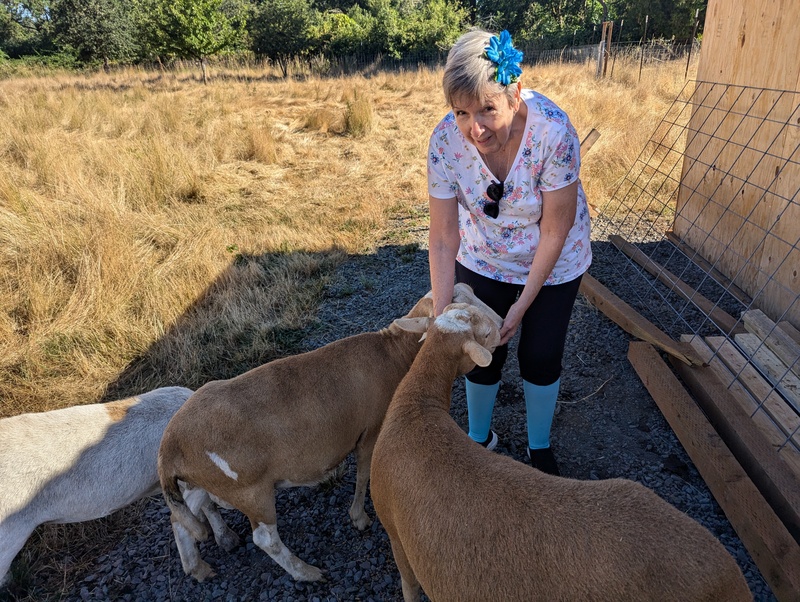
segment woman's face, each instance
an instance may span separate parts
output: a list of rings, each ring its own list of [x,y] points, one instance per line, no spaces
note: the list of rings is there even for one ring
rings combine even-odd
[[[500,151],[509,139],[511,134],[511,127],[520,99],[518,88],[514,102],[509,102],[507,95],[502,93],[487,97],[482,104],[479,99],[464,96],[457,97],[452,107],[457,126],[465,138],[477,147],[479,151],[485,155]]]

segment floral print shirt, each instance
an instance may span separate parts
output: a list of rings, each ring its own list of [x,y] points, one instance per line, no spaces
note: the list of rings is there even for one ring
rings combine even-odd
[[[526,281],[540,238],[539,224],[542,214],[542,191],[557,190],[579,180],[576,217],[559,258],[545,285],[555,285],[573,280],[586,271],[591,263],[590,218],[585,194],[579,179],[580,145],[577,133],[564,112],[550,100],[535,91],[523,89],[522,100],[527,104],[528,114],[522,142],[504,183],[504,193],[499,203],[499,216],[493,220],[484,213],[483,207],[490,200],[486,193],[487,187],[496,178],[488,169],[474,145],[468,142],[459,131],[452,111],[436,126],[430,138],[427,168],[429,193],[432,198],[446,200],[456,198],[458,205],[460,245],[456,260],[470,270],[495,280],[524,285]]]

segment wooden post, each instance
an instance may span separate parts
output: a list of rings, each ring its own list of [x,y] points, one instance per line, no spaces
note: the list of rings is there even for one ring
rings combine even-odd
[[[613,73],[616,60],[617,51],[614,51],[613,54],[612,64],[610,76],[613,80]],[[621,43],[622,31],[624,24],[624,19],[622,19],[620,25],[618,37],[618,47]]]
[[[643,37],[641,42],[640,51],[640,61],[639,74],[638,78],[637,83],[641,81],[641,75],[642,71],[643,61],[644,45],[646,41],[647,28],[649,20],[649,15],[646,15],[645,25]]]
[[[687,61],[685,73],[685,80],[688,76],[688,72],[691,56],[693,46],[695,39],[696,33],[699,23],[699,9],[700,8],[696,9],[695,18],[692,34],[690,42],[689,50],[687,54]]]
[[[602,23],[601,30],[601,39],[598,51],[598,55],[597,78],[604,77],[606,76],[608,60],[610,53],[609,49],[611,45],[613,32],[613,21],[606,21]]]

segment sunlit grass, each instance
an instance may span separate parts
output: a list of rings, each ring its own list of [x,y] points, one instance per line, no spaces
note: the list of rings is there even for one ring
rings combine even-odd
[[[292,334],[310,323],[326,275],[346,253],[368,253],[383,239],[403,246],[404,233],[390,231],[389,218],[398,215],[426,215],[425,153],[431,129],[447,110],[440,88],[441,70],[423,70],[368,77],[281,79],[256,71],[214,71],[207,87],[194,72],[150,72],[132,69],[109,74],[33,76],[0,80],[0,416],[96,401],[117,392],[127,394],[164,384],[195,386],[291,350]],[[682,63],[646,69],[639,83],[637,65],[618,64],[613,79],[596,80],[593,65],[558,65],[529,68],[524,83],[552,98],[568,112],[581,137],[596,127],[602,136],[583,161],[582,176],[589,198],[597,207],[610,195],[684,83]]]

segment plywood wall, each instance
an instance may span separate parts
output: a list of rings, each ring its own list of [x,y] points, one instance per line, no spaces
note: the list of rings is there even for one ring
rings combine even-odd
[[[800,68],[800,0],[709,0],[692,113],[673,229],[676,234],[755,299],[753,304],[775,319],[785,319],[800,328],[800,251],[797,244],[800,237]]]

